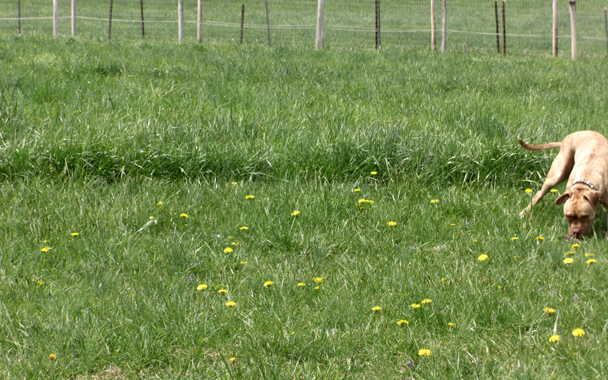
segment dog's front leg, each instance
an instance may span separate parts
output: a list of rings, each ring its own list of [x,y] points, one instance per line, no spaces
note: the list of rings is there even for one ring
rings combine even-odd
[[[563,150],[560,150],[560,152],[553,161],[551,167],[543,184],[540,190],[536,193],[531,202],[520,214],[522,218],[531,210],[532,206],[536,205],[542,198],[545,195],[553,188],[567,179],[572,169],[574,162],[573,153],[568,151],[565,154]]]

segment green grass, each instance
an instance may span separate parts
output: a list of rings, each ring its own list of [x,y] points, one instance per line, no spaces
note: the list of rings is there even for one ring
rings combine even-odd
[[[596,219],[593,236],[583,241],[570,266],[562,262],[571,245],[561,238],[567,227],[551,192],[534,210],[534,218],[518,218],[531,197],[523,189],[538,189],[555,152],[526,152],[516,146],[517,136],[534,143],[560,140],[569,132],[589,128],[606,134],[606,62],[602,59],[565,60],[450,54],[443,56],[398,49],[371,51],[332,49],[320,52],[297,48],[131,42],[122,44],[12,37],[1,40],[0,57],[0,269],[0,377],[5,378],[321,378],[605,378],[607,333],[606,213]],[[562,340],[558,345],[548,343],[555,325]],[[410,305],[427,298],[433,301],[414,311]],[[585,253],[594,253],[598,263],[587,266]],[[570,331],[582,327],[587,335],[574,339]],[[417,356],[422,347],[432,350],[430,358]],[[558,310],[551,317],[542,311],[546,306]],[[395,324],[401,318],[410,321],[404,328]],[[272,290],[262,285],[273,280]]]

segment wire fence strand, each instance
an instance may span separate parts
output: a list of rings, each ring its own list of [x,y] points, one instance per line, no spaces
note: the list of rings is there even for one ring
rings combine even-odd
[[[245,6],[243,43],[267,43],[266,31],[270,28],[272,43],[314,47],[317,16],[317,0],[287,1],[268,0],[269,14],[269,26],[266,21],[265,0],[202,0],[202,43],[238,43],[241,26],[241,8]],[[178,41],[178,0],[173,0],[76,0],[76,38],[102,40],[108,39],[109,11],[112,2],[112,40],[142,38],[142,3],[145,23],[145,38]],[[505,26],[502,25],[502,15],[498,16],[500,35],[506,26],[507,48],[509,54],[552,53],[552,0],[506,0],[505,4]],[[496,52],[496,26],[495,0],[447,0],[447,51],[463,51]],[[325,0],[325,43],[327,47],[344,48],[373,48],[375,43],[376,21],[376,0]],[[422,49],[430,49],[431,33],[431,0],[380,0],[381,38],[382,46]],[[17,35],[19,20],[24,34],[52,34],[53,12],[52,0],[3,0],[0,4],[0,34]],[[582,54],[603,55],[607,53],[606,8],[608,0],[579,0],[576,4],[579,50]],[[560,0],[558,6],[559,51],[566,56],[570,48],[570,18],[567,0]],[[184,42],[195,42],[197,35],[197,0],[184,0]],[[60,35],[69,37],[71,33],[71,0],[57,0],[59,4],[58,26]],[[437,20],[441,19],[441,1],[437,1],[435,12]],[[497,1],[500,11],[504,1]],[[438,29],[437,40],[442,38]],[[20,18],[18,12],[20,2]]]

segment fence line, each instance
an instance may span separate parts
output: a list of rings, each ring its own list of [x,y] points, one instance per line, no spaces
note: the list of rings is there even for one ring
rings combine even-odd
[[[110,4],[114,3],[112,21],[118,23],[112,29],[112,38],[145,37],[217,42],[237,40],[241,29],[241,11],[245,8],[247,21],[242,27],[250,32],[244,35],[244,42],[260,43],[265,39],[277,43],[291,42],[295,44],[316,46],[314,32],[317,28],[319,2],[324,1],[324,45],[339,47],[356,46],[379,46],[382,34],[382,46],[415,46],[427,50],[434,41],[433,15],[445,3],[449,9],[446,31],[447,51],[474,49],[496,53],[496,38],[504,33],[502,40],[509,39],[509,53],[538,51],[549,55],[559,38],[562,52],[572,49],[573,57],[577,56],[576,49],[587,54],[605,54],[608,49],[608,27],[605,23],[605,0],[587,0],[583,1],[561,0],[556,8],[557,0],[511,0],[502,2],[505,7],[505,17],[501,24],[503,29],[496,33],[495,11],[496,1],[484,0],[336,0],[281,1],[265,0],[124,0],[53,0],[58,6],[56,21],[59,35],[68,35],[70,28],[77,37],[105,39],[109,21],[108,12]],[[20,23],[25,33],[33,31],[44,33],[52,30],[48,22],[54,20],[53,16],[45,16],[54,11],[47,0],[3,0],[0,6],[0,34],[9,35],[17,32],[16,22]],[[555,35],[554,30],[568,30],[574,20],[580,30],[570,30],[570,34]],[[179,25],[178,2],[183,4],[183,16],[182,27],[176,30],[173,25]],[[576,5],[576,16],[566,11]],[[438,9],[429,13],[429,6],[433,3]],[[154,25],[144,32],[144,24]],[[82,24],[76,34],[76,21]],[[16,17],[18,4],[21,17]],[[576,40],[584,43],[577,47]],[[139,28],[136,33],[131,24]],[[144,1],[146,17],[144,21]]]

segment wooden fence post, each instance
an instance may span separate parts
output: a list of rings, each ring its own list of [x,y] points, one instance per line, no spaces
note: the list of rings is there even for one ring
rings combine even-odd
[[[576,0],[569,0],[569,4],[571,23],[571,28],[572,50],[572,59],[576,59],[577,57],[577,41],[576,18],[575,14],[576,10]]]
[[[605,23],[606,34],[607,42],[607,55],[608,53],[608,7],[604,7]]]
[[[495,14],[496,32],[497,52],[498,53],[500,54],[500,34],[499,25],[498,8],[497,1],[495,1]]]
[[[380,4],[379,0],[375,0],[376,6],[376,25],[375,46],[377,50],[380,46],[381,44],[380,23]]]
[[[76,0],[71,0],[71,33],[72,37],[75,37],[76,33]]]
[[[58,37],[58,1],[60,0],[53,0],[53,37]]]
[[[184,35],[184,31],[183,26],[184,28],[183,21],[184,23],[183,14],[183,0],[178,0],[178,41],[180,44],[183,40]]]
[[[433,52],[436,51],[436,25],[435,4],[435,0],[431,0],[431,48]]]
[[[507,56],[506,55],[506,25],[505,6],[505,0],[503,0],[502,8],[502,12],[503,32],[503,55]]]
[[[324,0],[318,0],[317,24],[316,33],[316,41],[315,46],[317,50],[324,49]]]
[[[198,0],[197,11],[197,42],[200,43],[202,42],[202,15],[203,17],[202,10],[202,0]]]
[[[242,45],[243,41],[243,36],[244,20],[245,8],[245,4],[242,4],[241,15],[241,21],[240,38],[240,42]]]
[[[443,0],[442,7],[442,35],[441,48],[441,52],[444,53],[446,52],[447,36],[447,0]]]
[[[553,0],[553,56],[556,57],[558,56],[558,0]]]
[[[113,4],[113,0],[110,0],[109,18],[108,36],[108,40],[112,39],[111,38],[112,17]]]
[[[20,36],[22,33],[21,16],[21,0],[18,0],[18,30]]]
[[[266,12],[267,29],[268,39],[268,43],[270,47],[271,45],[271,41],[270,28],[269,15],[268,0],[265,0]]]
[[[140,1],[141,17],[142,37],[143,38],[145,38],[145,29],[144,12],[144,4],[143,0]]]

